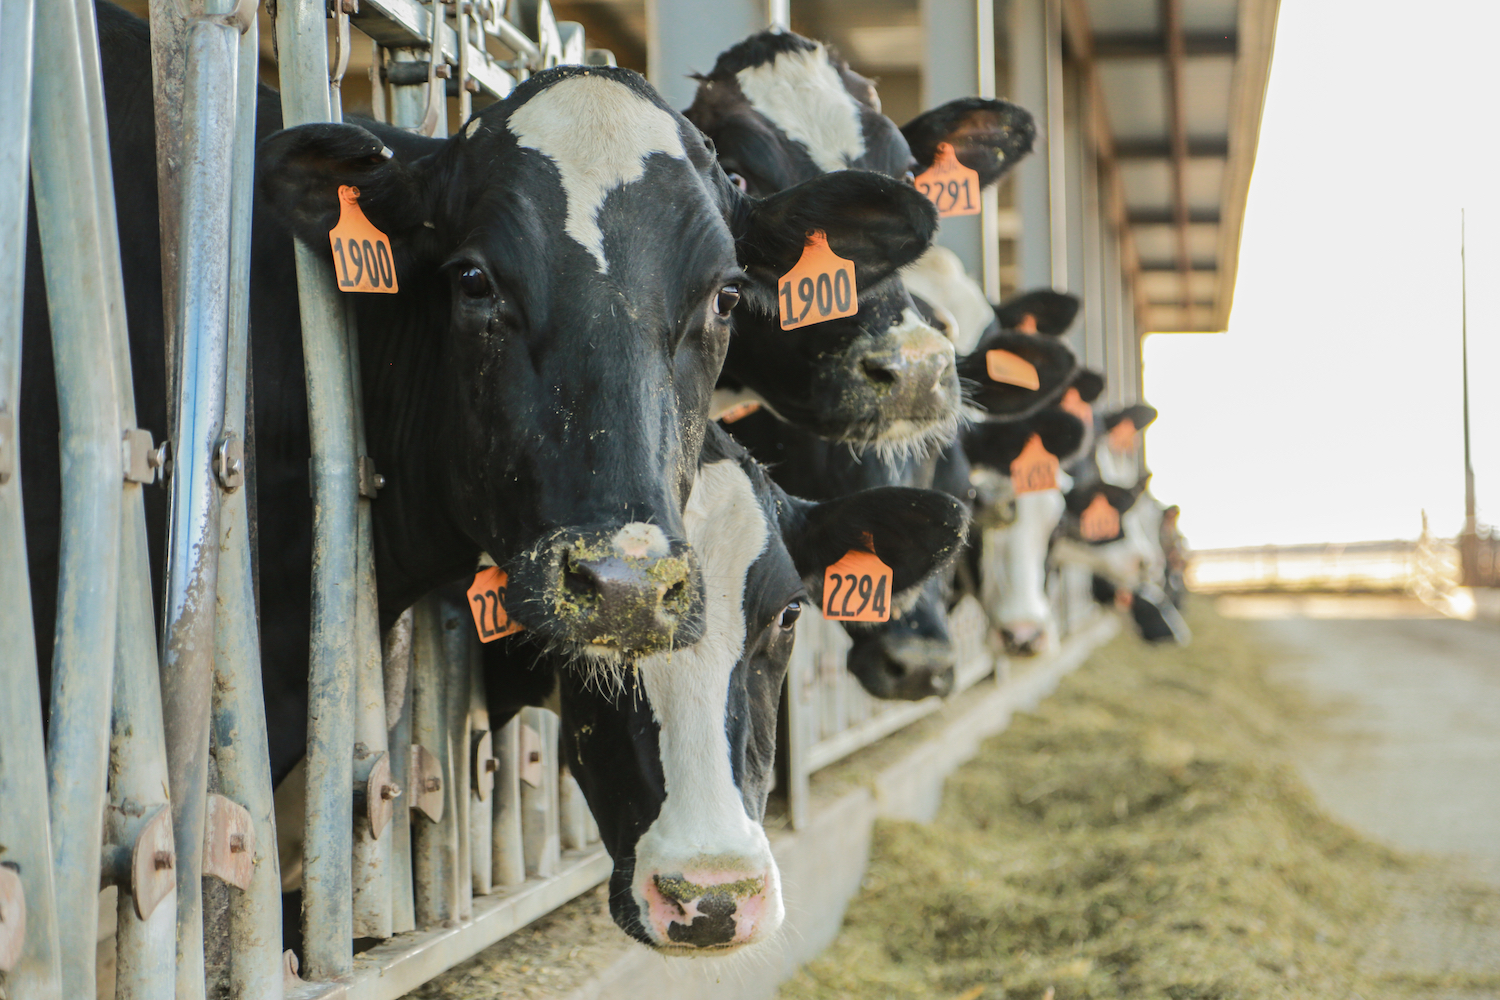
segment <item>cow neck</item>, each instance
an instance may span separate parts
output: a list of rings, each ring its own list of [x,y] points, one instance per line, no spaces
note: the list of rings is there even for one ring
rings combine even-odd
[[[441,338],[432,331],[447,329],[447,288],[434,281],[433,287],[396,299],[359,303],[360,361],[368,450],[385,482],[372,509],[381,618],[393,616],[428,592],[471,573],[479,557],[479,547],[459,529],[445,491],[451,477],[444,469],[446,451],[442,433],[445,404],[433,405],[445,383]],[[433,303],[443,303],[442,318],[433,316]]]

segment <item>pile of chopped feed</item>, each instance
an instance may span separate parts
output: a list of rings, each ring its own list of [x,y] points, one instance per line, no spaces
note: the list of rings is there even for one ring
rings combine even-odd
[[[1272,656],[1256,644],[1248,626],[1221,618],[1201,603],[1190,616],[1196,639],[1186,648],[1147,647],[1128,634],[1103,647],[1032,714],[1019,717],[948,781],[943,807],[935,823],[884,822],[877,831],[871,868],[836,943],[781,990],[782,999],[909,998],[960,1000],[1114,998],[1343,998],[1409,995],[1394,977],[1373,981],[1360,967],[1386,911],[1390,884],[1412,876],[1415,863],[1374,844],[1320,813],[1289,764],[1288,735],[1312,710],[1265,679]]]

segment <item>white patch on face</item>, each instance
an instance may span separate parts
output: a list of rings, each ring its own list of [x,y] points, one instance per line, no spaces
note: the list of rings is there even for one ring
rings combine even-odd
[[[650,904],[644,891],[655,875],[682,876],[701,884],[764,877],[765,887],[753,938],[758,939],[777,929],[783,914],[777,870],[763,828],[747,814],[732,772],[726,726],[727,698],[731,674],[744,652],[746,636],[743,601],[748,572],[767,544],[769,528],[748,476],[735,461],[725,460],[701,468],[684,512],[685,535],[698,556],[705,585],[704,636],[691,647],[647,656],[639,661],[640,676],[660,730],[659,746],[666,793],[659,815],[637,843],[634,894],[642,915],[649,920]]]
[[[958,353],[967,354],[973,351],[983,333],[995,320],[995,312],[981,288],[967,274],[957,255],[947,248],[934,244],[924,255],[901,271],[902,280],[910,292],[934,306],[945,309],[954,316],[957,325],[951,337]]]
[[[594,256],[601,274],[609,271],[597,218],[598,212],[609,192],[643,177],[645,160],[654,153],[664,153],[685,161],[687,157],[675,118],[615,79],[592,75],[581,75],[559,81],[527,102],[510,116],[508,126],[521,146],[538,150],[550,158],[559,169],[568,207],[563,230]]]
[[[736,78],[741,90],[754,108],[782,130],[788,137],[804,146],[815,163],[826,172],[845,169],[865,154],[860,105],[845,87],[837,71],[829,61],[825,47],[819,43],[813,50],[781,53],[771,62],[739,71]]]
[[[658,559],[670,555],[670,546],[665,535],[657,525],[640,522],[632,522],[619,529],[611,539],[613,548],[624,557],[638,559],[649,558]]]
[[[1047,559],[1050,539],[1066,507],[1061,489],[1024,493],[1015,497],[1015,520],[1003,533],[1005,549],[999,599],[1000,619],[1003,626],[1010,628],[1029,624],[1045,631],[1051,628],[1051,606],[1046,593]]]
[[[1095,454],[1101,480],[1109,484],[1125,488],[1133,487],[1140,477],[1137,455],[1134,451],[1122,454],[1114,451],[1110,446],[1107,433],[1101,437],[1096,445]]]

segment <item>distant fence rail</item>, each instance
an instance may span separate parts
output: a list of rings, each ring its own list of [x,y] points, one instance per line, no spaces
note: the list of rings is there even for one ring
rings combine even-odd
[[[1244,547],[1194,551],[1186,575],[1191,589],[1204,593],[1318,591],[1396,592],[1424,596],[1453,589],[1460,581],[1459,545],[1455,541],[1425,536],[1417,540],[1407,540]],[[1488,549],[1490,570],[1493,574],[1495,547]]]

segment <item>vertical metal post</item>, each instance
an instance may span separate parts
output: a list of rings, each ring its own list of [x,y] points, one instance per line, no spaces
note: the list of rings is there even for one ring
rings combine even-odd
[[[433,595],[421,599],[414,608],[413,647],[412,742],[436,755],[441,777],[441,812],[437,819],[419,810],[413,818],[412,857],[416,924],[420,930],[441,926],[457,917],[458,909],[455,889],[458,867],[454,801],[455,768],[449,750],[443,602]],[[421,795],[422,789],[412,788],[412,795]]]
[[[353,824],[353,748],[355,732],[356,668],[352,637],[356,612],[358,499],[348,345],[344,306],[339,300],[329,263],[300,241],[295,246],[311,437],[314,534],[311,638],[309,664],[308,768],[304,843],[305,863],[303,890],[304,978],[326,981],[351,974],[353,925],[350,837]],[[324,0],[282,0],[276,20],[284,121],[287,126],[332,119]]]
[[[469,660],[470,672],[468,709],[471,738],[469,755],[472,779],[470,793],[468,836],[472,891],[474,895],[489,895],[493,886],[493,815],[492,802],[498,782],[495,770],[494,741],[496,737],[490,726],[482,668],[482,658],[477,643],[471,643]]]
[[[645,0],[648,78],[673,108],[686,108],[692,102],[696,86],[689,74],[710,71],[716,54],[765,27],[768,12],[765,0]]]
[[[6,668],[0,671],[0,803],[0,851],[20,879],[26,907],[27,933],[18,961],[6,973],[7,988],[18,997],[58,1000],[62,995],[44,747],[16,442],[18,430],[22,308],[27,228],[35,0],[7,0],[0,8],[0,92],[8,96],[0,105],[0,248],[0,286],[13,291],[0,297],[0,512],[0,647],[8,651]]]
[[[390,705],[393,699],[399,699],[395,721],[389,732],[392,782],[403,791],[396,801],[391,827],[392,851],[390,882],[391,893],[392,932],[399,933],[415,929],[411,843],[412,808],[417,796],[411,780],[413,639],[414,627],[414,609],[408,608],[397,620],[385,637],[384,659],[387,694],[387,722],[391,719]]]
[[[92,140],[80,153],[78,137],[107,127],[101,115],[91,108],[86,80],[101,73],[95,49],[83,40],[94,35],[92,4],[52,1],[36,12],[36,46],[48,59],[35,62],[31,113],[33,182],[49,299],[60,422],[62,550],[52,677],[53,690],[47,759],[52,846],[57,904],[69,917],[58,924],[63,996],[86,997],[95,993],[95,948],[116,620],[123,468],[111,334],[124,338],[122,302],[110,306],[107,256],[117,240],[113,217],[100,218],[97,192],[111,187],[108,165],[97,163]]]
[[[441,604],[444,652],[444,742],[449,763],[447,770],[452,779],[448,803],[451,810],[451,820],[446,816],[447,838],[454,857],[454,882],[452,892],[458,919],[472,918],[472,871],[470,863],[469,826],[472,779],[471,773],[470,682],[478,644],[467,609],[445,599]]]
[[[952,99],[971,96],[994,97],[994,43],[993,0],[922,0],[919,4],[923,35],[921,100],[923,108],[932,108]],[[993,282],[998,285],[998,245],[987,247],[984,240],[986,215],[989,227],[998,235],[997,220],[998,204],[991,188],[983,198],[980,216],[944,219],[937,241],[958,255],[969,275],[982,279],[993,269]]]
[[[1464,533],[1466,537],[1475,536],[1477,531],[1477,513],[1474,470],[1472,465],[1471,446],[1469,380],[1468,373],[1467,302],[1466,235],[1465,210],[1461,208],[1461,322],[1462,356],[1461,364],[1465,485],[1465,510]]]
[[[518,717],[510,719],[496,734],[492,745],[497,761],[496,778],[493,795],[493,810],[492,885],[504,887],[519,885],[525,881],[525,860],[523,851],[520,794],[520,734],[523,722]]]
[[[521,713],[522,726],[530,727],[534,736],[523,735],[523,753],[528,742],[535,746],[540,755],[540,774],[536,775],[534,784],[523,781],[521,788],[521,808],[526,875],[545,878],[556,873],[560,849],[557,808],[558,754],[558,735],[557,716],[543,708],[524,708]]]
[[[560,771],[559,782],[559,821],[561,849],[566,850],[581,850],[587,846],[589,809],[580,787],[565,765]]]

